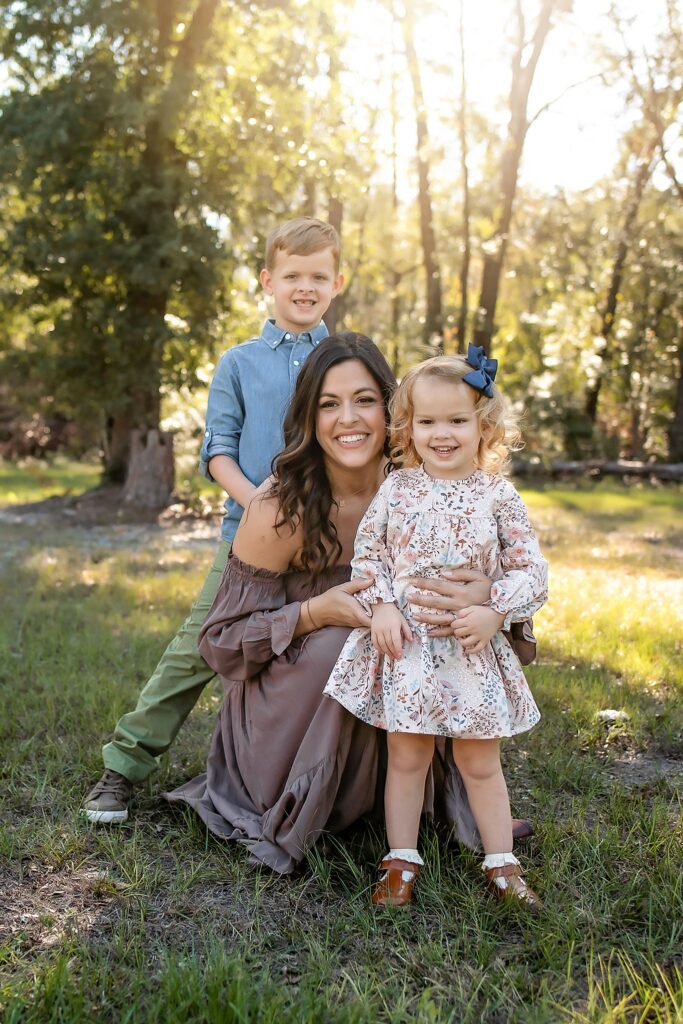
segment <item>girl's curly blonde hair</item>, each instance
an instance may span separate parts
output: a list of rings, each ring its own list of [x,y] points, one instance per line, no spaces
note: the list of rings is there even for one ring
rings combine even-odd
[[[392,465],[397,468],[417,466],[421,463],[412,441],[412,422],[414,410],[412,396],[415,383],[420,379],[431,377],[455,383],[462,382],[464,377],[474,369],[462,355],[432,357],[410,369],[402,379],[391,403],[390,448]],[[491,473],[499,473],[510,458],[510,452],[519,450],[522,446],[521,433],[510,402],[494,385],[492,399],[472,388],[475,399],[475,410],[479,423],[481,436],[475,463],[477,467]]]

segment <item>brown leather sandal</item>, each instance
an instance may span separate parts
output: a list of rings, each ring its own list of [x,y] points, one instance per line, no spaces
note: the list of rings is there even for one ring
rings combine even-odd
[[[521,866],[517,864],[507,864],[503,866],[485,869],[485,872],[489,886],[500,900],[513,900],[524,904],[528,906],[541,907],[542,903],[536,893],[528,886],[523,877]],[[504,878],[508,881],[504,889],[499,887],[494,880],[498,878]]]
[[[384,874],[374,887],[372,894],[372,904],[377,907],[392,906],[403,906],[411,902],[414,885],[420,868],[417,864],[399,859],[386,858],[381,862],[380,869]],[[409,879],[403,880],[403,871],[412,873]]]

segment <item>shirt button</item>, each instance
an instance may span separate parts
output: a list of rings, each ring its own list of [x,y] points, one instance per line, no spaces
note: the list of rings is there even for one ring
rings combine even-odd
[[[289,333],[287,333],[284,335],[284,339],[286,340],[290,340],[291,336]]]
[[[299,361],[297,360],[295,360],[294,363],[295,366],[299,366]]]
[[[206,430],[205,431],[205,436],[209,436],[210,432],[208,429]]]

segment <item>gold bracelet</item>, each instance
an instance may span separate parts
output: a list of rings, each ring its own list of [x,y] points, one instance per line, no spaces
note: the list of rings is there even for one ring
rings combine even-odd
[[[310,610],[310,600],[312,599],[307,599],[305,603],[306,605],[306,613],[314,630],[318,630],[320,627],[315,621]]]

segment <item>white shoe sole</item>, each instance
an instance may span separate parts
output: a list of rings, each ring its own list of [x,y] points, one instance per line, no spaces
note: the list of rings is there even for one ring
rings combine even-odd
[[[121,824],[128,820],[128,810],[116,811],[98,811],[81,808],[80,815],[89,821],[96,824]]]

